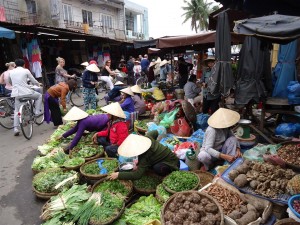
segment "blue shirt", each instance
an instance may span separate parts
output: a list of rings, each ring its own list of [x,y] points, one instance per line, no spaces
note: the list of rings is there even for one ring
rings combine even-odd
[[[149,60],[147,58],[143,58],[141,61],[141,65],[142,71],[144,71],[148,69],[148,67],[150,64]]]
[[[120,105],[123,111],[127,111],[127,112],[131,113],[135,111],[134,104],[134,102],[132,98],[131,97],[130,95],[129,97],[127,97],[121,105]]]

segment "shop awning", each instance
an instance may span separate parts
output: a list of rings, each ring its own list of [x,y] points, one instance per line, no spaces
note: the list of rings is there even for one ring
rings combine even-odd
[[[0,37],[2,38],[15,39],[15,32],[6,28],[2,27],[0,27]]]
[[[150,47],[155,47],[157,44],[157,39],[151,39],[153,40],[148,40],[140,41],[134,40],[133,43],[135,49],[139,48]]]

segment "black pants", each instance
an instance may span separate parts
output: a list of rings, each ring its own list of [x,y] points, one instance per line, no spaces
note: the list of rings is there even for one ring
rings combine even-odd
[[[208,114],[210,108],[211,110],[211,114],[213,114],[217,109],[218,111],[219,107],[220,97],[216,98],[218,99],[210,100],[205,99],[207,98],[203,98],[203,106],[202,111],[204,114]]]
[[[106,137],[97,137],[97,140],[98,144],[103,146],[106,153],[107,153],[108,157],[112,157],[114,158],[118,157],[118,155],[117,151],[119,146],[115,145],[112,145],[109,141],[108,142]]]
[[[56,126],[61,125],[63,124],[62,117],[60,109],[59,104],[58,104],[56,99],[50,96],[49,95],[48,101],[49,107],[51,114],[51,119],[55,127]]]
[[[172,170],[169,166],[164,163],[158,163],[154,165],[153,164],[153,169],[155,173],[161,176],[165,176],[171,173],[172,171]]]
[[[128,72],[127,83],[127,85],[134,85],[135,84],[134,81],[134,72],[132,71],[133,72]]]

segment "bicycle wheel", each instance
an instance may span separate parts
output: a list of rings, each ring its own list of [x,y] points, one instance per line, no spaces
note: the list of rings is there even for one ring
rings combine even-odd
[[[137,79],[136,84],[136,85],[143,86],[141,85],[147,86],[148,79],[145,77],[141,77]]]
[[[83,106],[84,104],[82,89],[83,88],[77,88],[76,90],[72,92],[70,98],[72,105],[79,107]]]
[[[15,126],[13,125],[14,119],[14,110],[8,103],[6,99],[1,99],[0,102],[0,125],[7,129],[11,129]]]
[[[32,136],[33,130],[33,119],[30,106],[29,104],[25,103],[20,108],[19,114],[20,126],[23,134],[26,139],[30,140]]]
[[[44,107],[42,104],[42,108],[41,106],[42,110],[41,115],[40,115],[37,117],[35,117],[35,122],[37,125],[41,125],[44,121]]]

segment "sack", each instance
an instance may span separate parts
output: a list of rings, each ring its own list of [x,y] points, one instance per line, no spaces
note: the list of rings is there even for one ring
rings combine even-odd
[[[208,123],[207,122],[209,118],[209,115],[208,114],[204,114],[202,113],[197,115],[197,120],[196,125],[197,129],[207,130],[205,129],[208,127]]]
[[[296,132],[297,128],[294,123],[282,123],[278,125],[275,130],[275,135],[278,135],[287,137],[291,137],[296,136]]]
[[[182,118],[180,118],[174,121],[174,125],[169,128],[171,128],[171,132],[176,135],[178,135],[176,136],[186,137],[190,136],[191,132],[191,129],[189,125],[185,119],[184,117]]]

